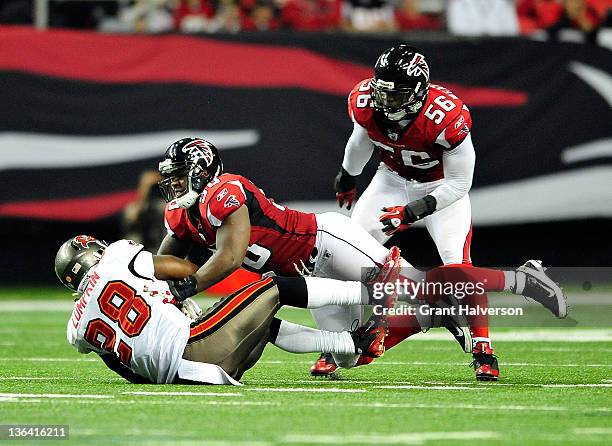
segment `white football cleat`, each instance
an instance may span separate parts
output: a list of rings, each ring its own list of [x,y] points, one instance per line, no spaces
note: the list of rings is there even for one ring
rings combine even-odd
[[[567,305],[567,299],[560,286],[544,273],[546,269],[542,266],[542,262],[537,260],[529,260],[524,264],[516,269],[516,283],[514,291],[516,293],[532,299],[541,304],[559,318],[565,318],[568,312]]]

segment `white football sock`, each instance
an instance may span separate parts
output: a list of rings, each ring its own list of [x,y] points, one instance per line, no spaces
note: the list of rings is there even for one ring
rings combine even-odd
[[[346,354],[355,354],[355,346],[353,341],[349,332],[332,332],[319,330],[282,320],[274,345],[286,351],[294,353],[311,353],[322,352]]]
[[[516,285],[516,272],[514,271],[503,271],[504,275],[504,291],[510,291],[514,293],[514,292]]]
[[[318,308],[329,305],[338,305],[342,306],[368,304],[368,293],[360,282],[352,281],[343,281],[325,278],[315,277],[304,277],[307,286],[308,294],[308,304],[307,308]]]

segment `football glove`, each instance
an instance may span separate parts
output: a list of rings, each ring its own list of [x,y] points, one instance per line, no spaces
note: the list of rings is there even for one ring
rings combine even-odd
[[[380,216],[379,220],[383,225],[383,230],[386,235],[390,236],[397,232],[401,232],[407,229],[413,223],[433,213],[437,204],[435,197],[428,195],[421,199],[413,201],[404,206],[398,206],[381,208],[384,213]]]
[[[341,208],[344,207],[346,201],[347,209],[350,210],[356,197],[356,187],[355,176],[350,175],[343,167],[341,170],[336,176],[334,182],[334,187],[338,203]]]
[[[178,305],[182,313],[189,318],[194,321],[202,314],[202,310],[196,302],[190,298],[188,298]]]
[[[192,275],[182,279],[174,280],[170,280],[166,281],[168,285],[170,291],[174,297],[177,302],[181,302],[190,297],[197,294],[197,282],[196,277]]]

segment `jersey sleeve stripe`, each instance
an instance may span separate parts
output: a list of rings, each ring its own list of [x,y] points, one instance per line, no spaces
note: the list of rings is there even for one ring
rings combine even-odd
[[[214,227],[220,227],[222,223],[222,221],[215,217],[211,212],[210,207],[210,203],[208,203],[206,208],[207,218],[210,224]]]

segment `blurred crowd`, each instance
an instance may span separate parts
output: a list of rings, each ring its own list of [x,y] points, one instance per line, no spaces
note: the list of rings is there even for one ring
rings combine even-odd
[[[610,15],[612,0],[92,0],[46,0],[49,5],[49,27],[92,28],[107,32],[156,33],[177,31],[187,33],[234,33],[242,31],[271,31],[283,29],[303,31],[332,32],[336,31],[380,33],[416,30],[437,30],[465,36],[530,34],[543,31],[555,39],[560,29],[572,29],[584,34],[589,42],[601,26],[610,26]],[[0,23],[33,23],[34,0],[1,0],[0,5]]]

